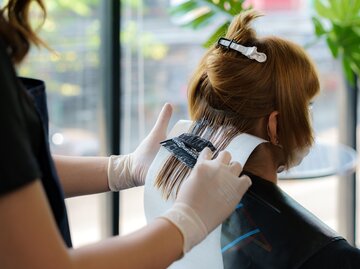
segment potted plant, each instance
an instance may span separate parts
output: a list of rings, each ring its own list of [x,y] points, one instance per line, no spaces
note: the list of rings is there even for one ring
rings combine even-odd
[[[312,19],[315,30],[315,34],[320,38],[325,38],[333,57],[341,59],[346,80],[352,87],[356,87],[357,77],[360,73],[360,0],[315,0],[314,3],[316,14]]]
[[[351,122],[351,125],[346,128],[349,132],[345,135],[346,139],[345,143],[356,149],[356,135],[357,113],[357,107],[358,77],[360,73],[360,0],[315,0],[314,3],[316,14],[312,19],[316,34],[318,38],[324,38],[333,57],[341,60],[347,86],[347,95],[350,102],[347,107],[347,122]]]
[[[356,145],[357,106],[358,84],[358,79],[360,72],[360,0],[315,0],[314,5],[316,13],[312,18],[315,32],[318,38],[324,38],[333,57],[341,61],[347,89],[346,93],[348,101],[346,107],[346,121],[350,124],[343,129],[346,129],[344,142],[355,149]]]
[[[342,142],[356,149],[356,138],[358,95],[358,79],[360,72],[360,0],[315,0],[314,5],[316,14],[312,18],[315,31],[318,38],[324,38],[333,57],[341,61],[346,84],[345,99],[342,108],[345,112],[341,123],[340,134]],[[339,186],[339,208],[342,208],[340,219],[340,228],[345,234],[350,243],[355,244],[356,232],[356,175],[354,175],[342,178],[342,182]]]

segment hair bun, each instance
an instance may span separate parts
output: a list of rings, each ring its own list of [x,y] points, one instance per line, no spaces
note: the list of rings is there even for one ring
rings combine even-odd
[[[236,16],[234,18],[229,26],[226,36],[227,39],[233,40],[243,45],[247,45],[255,40],[257,35],[256,36],[256,31],[252,28],[251,23],[257,18],[262,16],[263,14],[260,13],[254,10],[249,10],[243,12]]]

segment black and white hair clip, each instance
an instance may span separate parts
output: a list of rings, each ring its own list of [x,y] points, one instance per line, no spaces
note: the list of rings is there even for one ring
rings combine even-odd
[[[261,63],[266,61],[267,57],[265,53],[258,52],[256,46],[248,47],[239,44],[232,40],[231,40],[224,38],[220,38],[217,44],[222,46],[223,47],[228,49],[232,49],[239,52],[250,59],[256,60],[257,61]]]
[[[172,138],[159,143],[163,146],[171,153],[180,161],[188,167],[193,168],[195,165],[198,157],[201,151],[206,147],[208,147],[214,152],[216,149],[211,142],[198,136],[188,133],[184,133],[177,137]]]

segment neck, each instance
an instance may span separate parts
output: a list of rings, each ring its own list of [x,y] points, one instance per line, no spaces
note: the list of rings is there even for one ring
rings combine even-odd
[[[250,156],[244,168],[244,170],[271,182],[277,185],[277,171],[282,162],[282,156],[280,148],[277,147],[269,143],[265,143],[258,146]]]

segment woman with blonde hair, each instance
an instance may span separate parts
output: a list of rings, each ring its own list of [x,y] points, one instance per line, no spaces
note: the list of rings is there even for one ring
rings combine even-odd
[[[197,152],[206,146],[213,150],[213,156],[217,156],[218,152],[225,149],[244,166],[244,174],[249,175],[253,183],[250,189],[231,216],[204,241],[187,254],[183,259],[173,264],[170,268],[267,268],[353,268],[360,265],[359,251],[349,246],[347,242],[293,200],[276,186],[278,172],[292,167],[300,163],[314,141],[310,118],[309,107],[313,99],[319,92],[319,79],[314,65],[302,47],[291,42],[274,36],[258,37],[250,23],[260,15],[256,12],[249,11],[236,16],[230,25],[226,35],[206,52],[191,79],[188,90],[188,102],[191,121],[181,121],[176,124],[159,152],[150,168],[145,186],[145,212],[149,221],[169,208],[176,198],[181,185],[187,182],[187,177],[196,161]],[[333,258],[332,253],[340,254]]]
[[[207,150],[202,151],[198,163],[180,191],[172,208],[148,225],[136,232],[124,237],[115,237],[91,245],[73,249],[64,199],[68,197],[110,191],[117,191],[137,186],[143,185],[149,166],[160,147],[159,142],[166,137],[166,129],[172,112],[171,105],[165,105],[153,129],[132,154],[107,157],[77,157],[51,156],[49,148],[47,128],[48,120],[44,81],[16,76],[15,66],[22,63],[32,44],[45,45],[34,32],[31,26],[30,15],[31,4],[36,3],[46,16],[46,10],[42,0],[9,0],[0,10],[0,153],[1,157],[0,170],[0,269],[21,269],[25,268],[64,269],[99,268],[103,269],[122,268],[165,268],[202,240],[231,213],[251,183],[247,176],[238,177],[242,167],[235,161],[231,163],[231,154],[222,151],[216,159],[211,160]],[[213,195],[213,191],[232,188],[230,200],[228,194],[225,202],[223,190]],[[208,207],[208,203],[218,210],[214,215]],[[220,181],[226,179],[225,185]]]

